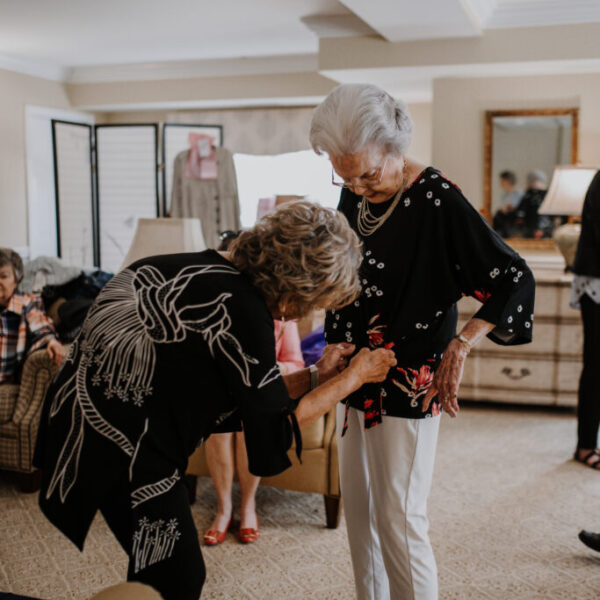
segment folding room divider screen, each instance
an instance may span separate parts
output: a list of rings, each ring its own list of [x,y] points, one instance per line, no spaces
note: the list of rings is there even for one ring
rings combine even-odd
[[[95,200],[92,149],[92,127],[88,125],[57,120],[52,120],[52,141],[53,145],[57,240],[57,254],[71,264],[86,266],[99,265],[97,230],[97,205]]]
[[[84,267],[97,266],[106,271],[115,272],[121,264],[128,250],[135,231],[138,217],[159,217],[158,176],[158,124],[99,125],[94,127],[63,121],[52,120],[55,180],[57,235],[57,254],[71,264]]]
[[[159,165],[158,123],[85,126],[84,124],[52,119],[53,158],[54,162],[57,234],[57,254],[71,264],[84,267],[96,266],[110,272],[118,270],[130,246],[139,218],[151,218],[168,214],[173,177],[173,164],[178,153],[189,148],[188,136],[191,132],[209,134],[214,140],[215,147],[223,144],[223,127],[219,125],[164,123],[162,129],[162,165]],[[159,174],[162,166],[162,207],[159,196]]]
[[[145,124],[141,125],[99,125],[95,127],[97,196],[98,202],[99,264],[104,271],[116,272],[122,264],[131,244],[136,228],[138,218],[151,218],[159,216],[158,180],[158,128],[156,124]]]

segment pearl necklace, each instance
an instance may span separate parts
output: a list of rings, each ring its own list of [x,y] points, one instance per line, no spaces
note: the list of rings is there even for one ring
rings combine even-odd
[[[366,197],[362,197],[357,217],[357,229],[361,236],[366,237],[370,236],[378,229],[379,229],[392,213],[398,204],[405,189],[406,185],[406,178],[404,173],[406,165],[405,163],[402,171],[403,179],[402,184],[399,190],[396,194],[391,204],[385,213],[379,217],[375,217],[371,212],[369,208],[369,203]]]

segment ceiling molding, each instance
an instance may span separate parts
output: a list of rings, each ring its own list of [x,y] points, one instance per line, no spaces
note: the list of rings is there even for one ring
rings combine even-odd
[[[152,110],[224,109],[243,108],[314,107],[324,100],[325,95],[317,96],[277,97],[238,99],[225,98],[219,99],[184,101],[152,102],[146,102],[122,104],[82,105],[77,109],[95,112],[126,112]]]
[[[391,94],[402,99],[406,102],[431,102],[433,98],[433,80],[453,78],[490,78],[531,76],[538,77],[553,75],[567,75],[596,74],[600,73],[600,58],[585,60],[543,61],[517,62],[513,63],[444,65],[409,67],[369,68],[362,69],[322,70],[321,74],[339,83],[370,83],[380,86]]]
[[[530,0],[519,2],[499,2],[485,26],[487,28],[505,28],[528,27],[574,24],[596,22],[600,21],[600,2],[596,0],[544,0],[544,2]]]
[[[147,81],[177,79],[190,79],[206,77],[221,77],[272,74],[279,74],[317,71],[318,65],[318,54],[281,55],[261,57],[243,57],[232,59],[223,59],[188,61],[172,61],[164,62],[75,67],[69,69],[67,81],[74,84],[126,81]]]
[[[497,0],[461,0],[465,11],[473,15],[480,28],[484,28],[492,16],[497,6],[498,2]]]
[[[470,4],[464,0],[402,0],[391,1],[387,0],[339,0],[388,42],[396,42],[426,39],[468,37],[481,35],[482,31],[476,11],[470,10]],[[485,0],[475,0],[479,5]]]
[[[354,14],[343,14],[339,15],[311,15],[303,17],[300,19],[318,38],[337,37],[350,37],[360,35],[371,35],[377,33],[366,23]]]
[[[0,69],[11,71],[32,76],[55,81],[64,82],[68,75],[68,69],[62,66],[41,61],[34,61],[26,59],[18,58],[4,54],[0,54]]]

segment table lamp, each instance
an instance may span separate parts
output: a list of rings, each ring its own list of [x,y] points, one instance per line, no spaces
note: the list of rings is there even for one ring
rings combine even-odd
[[[572,217],[581,215],[582,209],[587,189],[599,168],[579,165],[563,165],[555,168],[548,191],[538,211],[539,215],[564,216]],[[554,242],[565,259],[567,268],[571,268],[574,261],[578,240],[581,232],[581,225],[570,222],[555,229],[553,236]]]
[[[131,245],[120,269],[122,269],[139,259],[155,255],[189,252],[198,252],[207,248],[203,238],[200,220],[193,218],[139,218],[137,228]]]

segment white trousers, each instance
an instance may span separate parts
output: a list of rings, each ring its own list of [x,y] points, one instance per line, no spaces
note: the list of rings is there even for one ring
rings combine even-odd
[[[341,488],[358,600],[436,600],[438,596],[436,563],[428,536],[427,499],[431,485],[440,418],[410,419],[384,416],[382,423],[368,430],[364,430],[364,414],[350,407],[346,435],[341,438],[345,406],[339,403],[337,411],[337,425]]]

